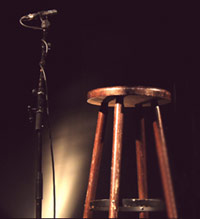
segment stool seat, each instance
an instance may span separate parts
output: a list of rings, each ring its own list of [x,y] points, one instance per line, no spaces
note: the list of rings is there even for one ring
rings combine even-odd
[[[151,106],[151,101],[155,99],[156,100],[158,105],[162,105],[167,104],[171,102],[171,93],[166,90],[157,88],[149,87],[137,86],[133,87],[123,86],[114,86],[116,87],[111,87],[99,88],[89,91],[87,97],[87,102],[94,105],[101,105],[103,101],[107,100],[108,102],[108,106],[113,108],[116,102],[116,97],[119,96],[124,96],[124,107],[135,107],[135,106],[140,104],[143,106]]]

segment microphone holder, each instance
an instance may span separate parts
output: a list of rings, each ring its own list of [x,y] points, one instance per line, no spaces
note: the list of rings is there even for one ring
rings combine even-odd
[[[48,44],[46,43],[47,31],[50,25],[50,23],[47,18],[48,17],[40,17],[41,22],[41,26],[43,34],[42,36],[41,53],[41,59],[39,64],[40,66],[40,72],[37,91],[37,104],[35,112],[35,122],[36,144],[36,184],[35,197],[36,205],[35,209],[36,213],[36,218],[41,218],[42,216],[42,210],[43,188],[43,184],[42,163],[42,132],[44,117],[44,115],[47,111],[46,97],[45,80],[44,70],[46,62],[46,58],[48,51]]]

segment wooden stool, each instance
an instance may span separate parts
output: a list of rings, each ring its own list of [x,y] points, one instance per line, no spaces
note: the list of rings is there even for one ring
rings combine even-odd
[[[93,210],[109,210],[109,218],[118,218],[118,211],[138,211],[140,218],[148,218],[148,212],[160,210],[163,206],[161,201],[157,199],[148,199],[147,190],[146,152],[145,145],[144,118],[140,118],[141,130],[140,139],[136,139],[137,172],[138,184],[138,199],[124,199],[122,202],[122,206],[119,206],[120,167],[121,163],[122,142],[123,124],[123,107],[141,107],[150,106],[156,111],[156,118],[153,122],[153,127],[157,152],[163,187],[167,214],[169,218],[178,218],[177,213],[173,188],[168,158],[166,145],[163,128],[159,105],[168,104],[171,100],[171,93],[163,89],[144,87],[131,87],[119,86],[114,87],[100,88],[89,91],[87,102],[91,104],[101,106],[98,115],[95,138],[88,185],[85,202],[83,218],[91,218]],[[110,187],[110,199],[95,200],[96,190],[102,153],[106,116],[108,107],[114,107],[113,141],[111,170]]]

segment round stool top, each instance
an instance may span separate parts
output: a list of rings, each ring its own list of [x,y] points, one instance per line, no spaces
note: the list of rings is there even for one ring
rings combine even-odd
[[[87,102],[94,105],[101,105],[101,104],[107,97],[108,105],[109,107],[113,107],[116,101],[116,97],[119,96],[123,96],[124,98],[124,106],[127,107],[134,107],[138,104],[140,104],[143,106],[151,106],[151,101],[156,100],[159,105],[161,105],[166,104],[171,102],[171,93],[168,91],[163,89],[150,87],[146,87],[138,86],[134,87],[120,86],[114,86],[116,87],[111,87],[99,88],[89,91],[87,95]]]

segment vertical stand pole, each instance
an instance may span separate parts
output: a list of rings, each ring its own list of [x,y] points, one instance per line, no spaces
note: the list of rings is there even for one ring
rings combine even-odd
[[[36,154],[36,190],[35,194],[36,204],[36,218],[41,218],[42,214],[42,208],[43,188],[43,184],[42,165],[42,120],[44,109],[44,99],[43,80],[43,76],[41,72],[40,75],[38,88],[37,97],[37,107],[35,123],[36,139],[37,137]]]
[[[45,65],[45,60],[48,50],[48,46],[47,48],[45,39],[46,41],[47,30],[50,25],[50,23],[47,18],[44,18],[40,17],[41,22],[41,27],[43,32],[42,45],[41,57],[40,64],[40,73],[38,86],[37,93],[37,105],[35,121],[35,129],[37,137],[37,142],[36,149],[37,147],[36,162],[36,189],[35,193],[36,205],[36,218],[40,219],[41,217],[42,219],[42,209],[43,189],[43,184],[42,163],[42,136],[43,116],[45,111],[46,113],[45,100],[45,92],[44,77],[43,73]]]

